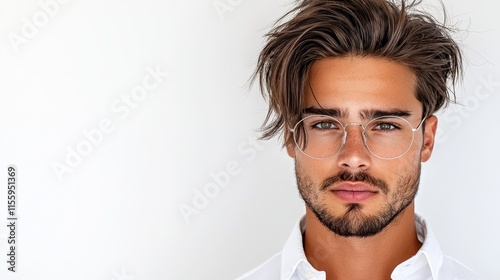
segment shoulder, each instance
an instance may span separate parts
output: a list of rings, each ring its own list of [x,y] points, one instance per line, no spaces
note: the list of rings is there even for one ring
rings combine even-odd
[[[278,253],[259,266],[237,278],[236,280],[265,280],[269,279],[269,280],[273,279],[273,280],[281,278],[281,253]]]

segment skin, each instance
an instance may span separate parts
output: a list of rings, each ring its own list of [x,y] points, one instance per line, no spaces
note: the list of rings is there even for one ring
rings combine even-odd
[[[420,129],[416,132],[414,141],[409,151],[402,157],[391,160],[380,159],[371,154],[364,145],[360,127],[353,126],[347,128],[348,133],[345,145],[339,152],[330,158],[319,160],[307,157],[292,143],[287,145],[287,152],[295,161],[296,172],[299,189],[306,203],[306,229],[304,235],[304,249],[309,262],[318,270],[325,271],[328,280],[355,279],[389,279],[395,267],[415,254],[422,245],[418,240],[415,227],[414,196],[418,188],[421,162],[427,161],[432,153],[437,125],[437,117],[431,116],[425,120],[425,129]],[[349,56],[338,58],[327,58],[316,61],[311,67],[309,76],[310,88],[305,95],[305,108],[340,109],[342,116],[335,116],[344,124],[354,122],[365,124],[373,117],[361,114],[368,111],[382,111],[403,110],[410,114],[404,117],[415,127],[421,122],[423,106],[415,97],[416,79],[415,74],[407,67],[399,63],[382,58]],[[363,172],[385,183],[388,188],[384,191],[375,185],[364,182],[347,181],[348,184],[356,183],[375,192],[370,197],[359,202],[345,201],[330,189],[322,190],[320,186],[328,178],[340,173],[347,172],[354,174]],[[366,220],[378,216],[389,205],[402,209],[381,231],[366,237],[356,236],[356,228]],[[348,237],[337,234],[324,225],[316,216],[311,207],[322,207],[329,216],[336,218],[345,216],[354,234]],[[353,212],[347,211],[353,204],[357,204],[357,210]],[[346,182],[336,182],[330,187],[335,188]]]

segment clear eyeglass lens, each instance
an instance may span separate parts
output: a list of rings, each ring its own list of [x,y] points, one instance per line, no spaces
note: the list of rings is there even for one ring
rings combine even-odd
[[[364,126],[364,130],[360,125],[348,124],[345,126],[333,117],[318,115],[313,115],[304,118],[296,124],[293,134],[294,140],[298,148],[307,155],[311,157],[320,159],[332,156],[338,152],[344,143],[345,132],[346,128],[351,133],[356,133],[357,128],[349,126],[360,126],[359,129],[363,129],[363,137],[366,146],[371,153],[380,158],[387,159],[391,159],[399,157],[406,153],[410,148],[413,142],[413,129],[410,123],[406,120],[402,118],[393,116],[376,118],[372,120]]]

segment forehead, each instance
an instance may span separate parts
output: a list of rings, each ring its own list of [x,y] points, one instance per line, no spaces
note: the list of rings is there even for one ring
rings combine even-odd
[[[342,113],[342,117],[366,116],[363,112],[380,111],[407,111],[410,115],[421,114],[422,106],[416,97],[416,77],[409,67],[397,62],[383,58],[371,57],[351,56],[347,57],[327,58],[316,61],[311,67],[309,75],[309,85],[306,92],[305,103],[305,108],[314,108],[335,109]]]

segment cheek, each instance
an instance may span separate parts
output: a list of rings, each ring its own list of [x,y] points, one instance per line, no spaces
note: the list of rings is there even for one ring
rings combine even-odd
[[[421,164],[422,154],[422,146],[420,145],[414,145],[414,149],[410,150],[409,153],[410,153],[409,157],[409,161],[411,161],[410,165],[411,164],[412,164],[416,166],[420,164]]]
[[[419,163],[420,165],[421,155],[421,147],[417,145],[414,144],[412,148],[401,158],[400,164],[406,166],[406,167],[410,166],[414,166],[416,167]]]
[[[402,182],[406,182],[407,179],[415,174],[419,168],[420,164],[420,155],[417,151],[397,160],[393,163],[391,163],[391,167],[385,170],[391,170],[390,175],[387,174],[388,182],[393,188],[397,189],[401,188]]]
[[[367,172],[376,177],[383,180],[391,186],[393,186],[397,183],[399,179],[410,171],[416,169],[420,163],[419,159],[420,157],[419,153],[415,152],[409,151],[406,155],[398,159],[388,160],[373,160],[370,170],[367,170]]]
[[[304,155],[298,150],[295,156],[295,163],[299,168],[300,173],[301,172],[302,176],[306,176],[310,178],[316,184],[331,176],[336,174],[339,171],[335,169],[335,164],[333,160],[323,159],[325,160],[320,160],[312,159]]]

